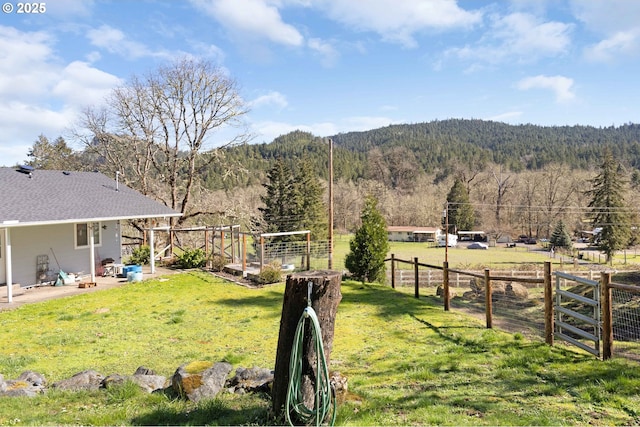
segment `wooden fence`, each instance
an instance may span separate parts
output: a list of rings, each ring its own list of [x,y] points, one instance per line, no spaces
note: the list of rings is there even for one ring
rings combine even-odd
[[[419,262],[417,257],[412,260],[397,259],[393,253],[385,262],[390,262],[391,280],[391,287],[396,288],[398,280],[402,282],[408,276],[412,276],[413,282],[415,299],[420,297],[420,283],[427,282],[430,286],[440,283],[442,287],[442,296],[444,311],[450,311],[451,285],[461,286],[464,277],[470,277],[482,280],[484,285],[484,308],[487,328],[493,328],[493,311],[492,282],[496,281],[515,282],[529,286],[544,287],[544,340],[549,345],[554,345],[554,320],[555,312],[551,265],[549,261],[545,262],[543,271],[500,271],[496,273],[487,268],[483,272],[473,271],[466,271],[449,268],[447,261],[441,266],[423,263]],[[571,274],[591,280],[598,279],[599,285],[599,290],[602,294],[601,303],[601,321],[603,347],[602,358],[606,360],[613,356],[613,324],[612,320],[613,306],[611,295],[612,289],[618,289],[640,295],[640,287],[613,283],[610,272],[590,271],[580,271]],[[413,266],[412,270],[398,269],[397,264],[407,264]],[[570,281],[567,275],[559,275],[558,280]],[[420,271],[420,267],[428,269]]]

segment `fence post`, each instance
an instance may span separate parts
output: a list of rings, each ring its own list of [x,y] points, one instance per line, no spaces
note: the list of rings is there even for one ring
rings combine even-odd
[[[601,291],[602,329],[603,351],[602,356],[604,360],[611,359],[613,352],[613,344],[614,340],[612,322],[612,291],[610,286],[611,280],[611,272],[602,272],[600,284],[601,286]]]
[[[414,270],[415,290],[415,298],[419,298],[419,274],[418,259],[416,256],[414,259]]]
[[[265,252],[264,247],[264,238],[261,234],[260,237],[260,273],[264,272],[263,271],[264,263]]]
[[[395,256],[392,252],[391,257],[391,286],[394,290],[395,288]]]
[[[492,289],[490,277],[490,270],[486,268],[484,272],[485,290],[485,299],[486,321],[486,325],[487,329],[492,329]]]
[[[449,276],[449,270],[448,263],[446,260],[443,264],[443,292],[444,308],[445,312],[450,310],[450,299]]]
[[[544,267],[544,290],[545,312],[545,343],[553,347],[554,341],[554,321],[553,298],[553,294],[551,270],[551,262],[545,260]]]
[[[246,238],[246,234],[242,234],[242,266],[243,276],[244,278],[247,268],[247,261],[246,263],[247,255],[246,247],[247,245]]]

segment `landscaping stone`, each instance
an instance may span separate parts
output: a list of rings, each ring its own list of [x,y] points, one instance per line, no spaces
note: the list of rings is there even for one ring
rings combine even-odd
[[[76,374],[69,378],[54,383],[51,387],[62,390],[81,391],[104,389],[124,384],[127,380],[133,382],[149,393],[157,392],[174,393],[176,397],[180,396],[195,402],[205,399],[213,398],[226,387],[227,391],[238,393],[269,392],[274,380],[274,374],[273,370],[258,367],[248,368],[238,367],[233,378],[227,379],[233,367],[230,363],[222,362],[217,363],[207,362],[193,362],[179,367],[170,379],[164,376],[156,375],[154,371],[145,367],[139,367],[133,375],[113,374],[105,377],[95,370],[87,370]],[[5,380],[0,373],[0,397],[34,396],[46,392],[47,382],[43,375],[32,371],[25,371],[16,380]]]
[[[139,366],[134,373],[134,375],[156,375],[155,371],[152,370],[152,369],[144,367],[145,366]]]
[[[506,287],[505,293],[507,297],[512,298],[510,299],[524,300],[528,299],[528,289],[521,284],[517,283],[509,283]]]
[[[80,391],[81,390],[98,390],[102,385],[102,381],[105,379],[103,375],[94,370],[87,370],[74,375],[68,379],[62,380],[53,384],[53,388],[64,390]]]
[[[189,364],[180,366],[173,375],[171,379],[172,386],[176,392],[192,401],[197,402],[203,399],[210,399],[216,396],[223,388],[225,384],[227,376],[232,369],[232,365],[225,362],[220,362],[213,364],[206,362],[193,362]]]
[[[441,297],[445,296],[444,295],[444,289],[443,285],[439,285],[436,289],[436,296]],[[456,292],[450,288],[449,291],[449,297],[452,298],[456,297]]]
[[[0,396],[18,397],[21,396],[34,397],[41,393],[44,393],[45,389],[46,381],[43,375],[37,373],[32,371],[24,371],[17,379],[4,381],[3,377],[0,374]]]
[[[269,369],[255,367],[249,368],[237,367],[235,374],[227,383],[227,388],[231,393],[242,394],[250,392],[269,392],[274,379],[274,371]]]
[[[151,375],[134,373],[134,375],[125,375],[115,374],[105,377],[101,384],[101,388],[108,388],[121,385],[128,381],[130,381],[138,385],[143,390],[149,393],[153,393],[155,391],[164,389],[167,384],[167,378],[159,375]]]

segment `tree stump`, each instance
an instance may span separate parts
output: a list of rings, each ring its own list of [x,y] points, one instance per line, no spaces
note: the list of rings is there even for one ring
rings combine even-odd
[[[317,315],[321,330],[324,351],[328,367],[333,343],[335,319],[338,305],[342,297],[340,288],[341,282],[341,273],[336,271],[322,270],[320,271],[308,271],[289,275],[286,282],[277,349],[272,396],[272,407],[274,415],[279,416],[284,413],[284,409],[289,381],[289,371],[291,351],[298,323],[307,305],[308,293],[308,284],[312,281],[311,300],[311,305]],[[302,364],[303,380],[302,388],[304,400],[308,407],[313,407],[316,361],[316,353],[310,338],[310,327],[307,323],[303,345],[303,360]]]

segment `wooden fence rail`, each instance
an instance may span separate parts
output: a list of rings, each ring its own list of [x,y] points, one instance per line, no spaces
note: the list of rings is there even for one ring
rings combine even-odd
[[[466,271],[448,268],[448,262],[443,262],[443,266],[421,263],[417,257],[412,260],[406,260],[397,258],[392,254],[385,262],[391,262],[391,287],[395,289],[399,275],[401,286],[404,278],[404,272],[410,273],[412,270],[396,268],[400,264],[407,264],[414,268],[412,274],[406,275],[412,277],[415,289],[415,298],[420,298],[419,283],[426,280],[429,286],[433,283],[442,283],[442,295],[444,310],[449,312],[450,306],[450,290],[451,274],[455,275],[453,282],[460,287],[460,277],[464,276],[482,279],[485,287],[485,311],[487,328],[493,328],[492,281],[508,281],[544,287],[544,328],[545,342],[549,345],[554,345],[554,300],[553,293],[551,263],[546,261],[542,272],[536,271],[521,271],[513,270],[507,276],[503,270],[497,275],[492,275],[490,270],[486,268],[483,272],[473,271]],[[613,310],[611,293],[612,289],[618,289],[640,295],[640,286],[633,286],[611,282],[611,272],[591,271],[575,271],[572,275],[591,280],[598,276],[601,295],[602,340],[603,346],[602,356],[605,360],[612,357],[614,337],[612,319]],[[565,278],[566,274],[558,274],[558,280],[564,280],[566,285],[570,280]],[[430,270],[419,270],[420,267],[426,268]]]

